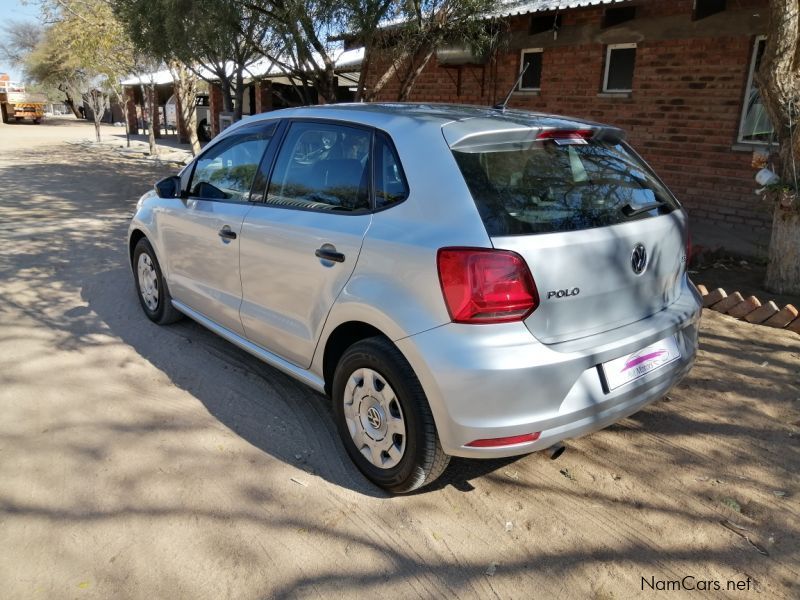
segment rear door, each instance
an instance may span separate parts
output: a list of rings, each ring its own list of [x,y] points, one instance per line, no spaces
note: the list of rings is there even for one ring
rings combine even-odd
[[[508,144],[494,139],[490,144],[471,143],[453,151],[495,247],[520,253],[530,268],[540,296],[540,305],[525,321],[529,329],[542,343],[555,343],[603,332],[646,318],[670,305],[678,296],[685,265],[685,216],[675,200],[652,172],[622,141],[594,139],[596,132],[586,130],[570,135],[549,137],[534,134],[529,142]]]
[[[336,298],[353,272],[365,234],[371,222],[370,194],[372,130],[329,122],[295,121],[290,123],[272,170],[268,191],[263,203],[254,206],[245,219],[241,231],[240,261],[243,297],[240,314],[247,338],[257,344],[304,368],[309,366],[324,322]]]
[[[274,124],[244,127],[208,149],[196,161],[188,187],[188,197],[174,209],[164,210],[157,217],[162,242],[168,262],[170,288],[174,298],[221,325],[240,334],[244,332],[239,315],[242,293],[239,265],[239,238],[244,217],[253,205],[250,200],[251,189],[262,157],[273,135]],[[262,181],[259,191],[254,192],[260,197],[266,185]]]

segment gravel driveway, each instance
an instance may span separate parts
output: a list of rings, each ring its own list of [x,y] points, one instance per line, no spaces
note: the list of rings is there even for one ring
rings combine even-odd
[[[338,441],[327,400],[188,321],[164,329],[150,323],[139,310],[125,254],[125,229],[137,197],[168,169],[64,142],[93,136],[91,124],[54,120],[40,126],[0,124],[0,582],[6,598],[285,598],[294,597],[637,598],[669,585],[717,581],[728,597],[800,598],[800,449],[800,337],[705,312],[699,362],[688,379],[665,399],[609,429],[571,443],[563,457],[553,462],[540,455],[490,462],[457,461],[433,488],[409,497],[389,498],[360,478]],[[729,581],[750,589],[725,592]]]

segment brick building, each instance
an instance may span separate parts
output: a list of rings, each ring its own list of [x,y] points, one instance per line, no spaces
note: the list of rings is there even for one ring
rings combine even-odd
[[[500,0],[496,12],[486,19],[500,24],[503,33],[496,48],[480,59],[459,48],[441,49],[419,77],[408,100],[419,102],[452,102],[491,106],[505,98],[524,65],[528,66],[521,83],[512,95],[508,106],[586,118],[619,126],[627,131],[629,140],[653,166],[691,214],[695,240],[706,246],[724,245],[728,249],[747,254],[766,254],[772,214],[754,193],[753,151],[766,148],[773,136],[751,78],[765,43],[768,0]],[[266,72],[248,84],[242,112],[252,114],[290,105],[291,87],[283,74]],[[337,61],[342,100],[346,100],[357,80],[364,49],[347,47]],[[212,136],[220,131],[222,106],[219,86],[211,85],[206,104],[198,108],[209,121]],[[398,96],[400,81],[390,81],[377,100],[394,101]],[[173,91],[168,73],[158,92],[162,108]],[[126,90],[137,106],[143,104],[137,79]],[[373,80],[389,56],[371,57]],[[129,127],[136,131],[136,112],[129,107]]]
[[[521,84],[510,99],[509,106],[587,118],[620,126],[628,132],[628,137],[676,194],[693,217],[693,229],[702,230],[705,245],[713,245],[717,233],[727,247],[745,253],[763,253],[768,243],[771,215],[754,194],[752,153],[770,142],[771,129],[752,83],[752,71],[763,47],[768,18],[766,0],[520,0],[502,3],[494,17],[507,27],[500,46],[486,60],[471,58],[467,52],[442,52],[427,67],[412,90],[410,101],[451,102],[490,105],[503,100],[525,64],[529,65]],[[399,82],[393,82],[381,93],[380,100],[396,100]]]

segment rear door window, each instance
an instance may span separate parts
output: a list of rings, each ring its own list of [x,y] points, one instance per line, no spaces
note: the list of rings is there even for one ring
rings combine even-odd
[[[558,140],[534,141],[522,148],[519,143],[483,145],[453,151],[457,163],[475,201],[489,234],[494,236],[569,231],[605,226],[666,213],[678,207],[677,202],[644,163],[622,143],[579,140],[575,143],[562,143]]]
[[[294,122],[290,127],[278,155],[268,190],[266,203],[276,205],[303,209],[348,212],[369,210],[369,184],[371,168],[369,162],[372,134],[368,130],[330,123]]]

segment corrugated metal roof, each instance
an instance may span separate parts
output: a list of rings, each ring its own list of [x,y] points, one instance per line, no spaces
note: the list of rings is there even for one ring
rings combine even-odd
[[[501,17],[530,14],[531,13],[571,9],[624,2],[628,0],[507,0],[502,2],[496,11],[493,11],[492,16]]]
[[[268,59],[262,59],[247,66],[244,73],[246,80],[250,78],[284,76],[286,72]],[[349,50],[342,51],[338,54],[332,53],[336,69],[349,70],[357,70],[363,60],[365,48],[361,47]],[[123,86],[130,86],[153,83],[159,85],[173,82],[173,78],[169,70],[162,70],[131,77],[120,81]],[[204,69],[200,69],[200,73],[203,78],[212,80],[217,79],[216,75]],[[234,64],[230,61],[226,66],[228,71],[233,73]],[[319,59],[319,55],[314,54],[315,59]],[[321,59],[317,62],[322,65]]]

